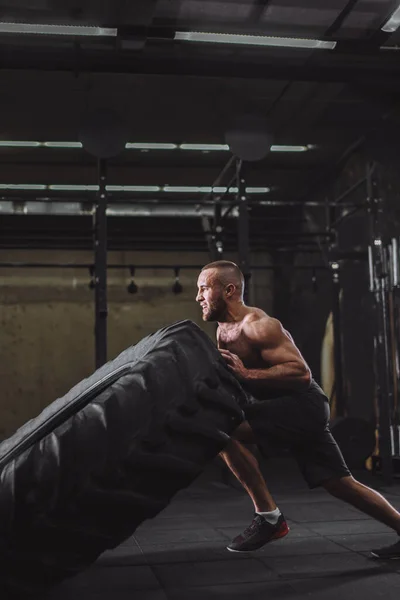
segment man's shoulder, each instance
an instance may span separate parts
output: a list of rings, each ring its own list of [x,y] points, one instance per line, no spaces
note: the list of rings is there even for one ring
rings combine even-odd
[[[260,309],[253,309],[247,316],[243,324],[243,331],[248,338],[256,340],[274,332],[281,330],[282,326],[278,320],[270,316]]]

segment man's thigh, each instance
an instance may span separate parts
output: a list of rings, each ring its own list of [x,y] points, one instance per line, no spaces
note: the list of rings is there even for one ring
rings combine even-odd
[[[291,453],[297,462],[304,478],[311,489],[322,485],[329,480],[347,477],[351,475],[341,452],[328,427],[320,434],[320,435],[306,443],[291,446]]]

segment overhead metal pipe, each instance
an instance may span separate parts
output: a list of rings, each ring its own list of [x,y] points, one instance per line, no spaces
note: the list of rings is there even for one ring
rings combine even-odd
[[[36,268],[75,269],[83,269],[90,270],[95,266],[91,263],[66,263],[16,262],[0,262],[0,269],[5,268],[15,269],[16,268]],[[176,266],[181,270],[195,270],[200,269],[205,265],[201,264],[196,264],[180,265],[175,263],[170,265],[162,264],[148,264],[140,265],[134,264],[135,270],[146,270],[150,269],[159,270],[173,270]],[[293,265],[291,268],[298,270],[322,270],[326,271],[329,269],[324,265]],[[272,270],[279,269],[286,265],[281,265],[277,264],[269,265],[249,265],[251,271],[260,270]],[[107,265],[107,269],[129,270],[133,266],[130,262],[129,264],[111,264]]]
[[[96,192],[74,195],[64,192],[38,194],[27,191],[23,194],[1,190],[0,195],[0,213],[9,214],[19,213],[24,214],[41,210],[45,210],[45,214],[52,211],[61,210],[51,206],[62,205],[67,212],[77,212],[82,205],[90,208],[95,202],[94,196]],[[118,210],[139,207],[148,210],[154,207],[183,207],[200,206],[201,208],[212,207],[215,201],[208,196],[207,199],[197,198],[192,195],[188,197],[180,194],[172,199],[161,196],[154,196],[147,198],[130,196],[126,194],[120,195],[110,194],[111,203],[109,207]],[[252,206],[284,206],[325,208],[329,206],[333,207],[338,206],[333,202],[305,201],[300,203],[293,200],[266,199],[264,194],[258,194],[250,193],[248,197],[248,203]],[[222,204],[226,209],[237,205],[234,199],[227,200],[228,191],[215,195],[219,197]],[[341,203],[340,208],[364,208],[366,203]],[[231,181],[228,185],[231,187]]]
[[[187,205],[183,204],[171,204],[131,203],[133,204],[108,205],[106,209],[106,213],[108,217],[162,217],[168,218],[172,217],[177,218],[191,217],[198,218],[203,216],[214,217],[214,209],[213,204],[205,205],[194,203]],[[17,205],[13,202],[9,201],[0,201],[0,214],[25,215],[60,216],[91,216],[94,211],[94,203],[87,202],[64,202],[26,201]],[[229,216],[232,218],[238,218],[238,208],[234,207]]]

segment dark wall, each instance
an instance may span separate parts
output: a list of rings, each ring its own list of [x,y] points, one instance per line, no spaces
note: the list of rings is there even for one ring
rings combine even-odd
[[[316,280],[314,284],[312,280],[313,270],[296,269],[296,265],[303,265],[315,263],[315,258],[300,254],[296,256],[291,266],[281,269],[275,273],[274,314],[292,334],[300,350],[303,354],[311,369],[316,380],[320,382],[321,347],[331,303],[331,284],[329,272],[320,270],[315,272]]]
[[[372,419],[374,415],[374,402],[375,392],[373,343],[374,315],[369,287],[369,276],[367,254],[369,229],[367,211],[362,208],[339,223],[335,242],[330,248],[322,242],[320,254],[296,254],[290,266],[275,275],[275,294],[274,313],[291,332],[309,364],[317,381],[321,381],[321,353],[327,319],[332,309],[333,290],[331,270],[316,271],[316,285],[312,285],[312,270],[296,270],[295,265],[315,264],[338,260],[340,267],[341,297],[341,324],[346,414]],[[328,192],[333,199],[365,174],[364,156],[354,157],[333,187]],[[309,208],[306,231],[323,230],[326,226],[324,211]],[[345,201],[357,203],[366,202],[367,188],[363,185]],[[391,230],[395,230],[393,212],[390,207],[390,197],[385,202],[386,217]],[[384,176],[385,185],[390,190],[392,207],[396,196],[388,172]],[[348,252],[356,252],[359,258],[334,259]]]
[[[342,331],[345,397],[347,412],[348,416],[361,416],[369,420],[373,418],[374,412],[373,406],[375,394],[373,346],[373,313],[371,305],[372,300],[367,290],[369,285],[368,273],[365,262],[346,261],[341,270],[342,294]]]

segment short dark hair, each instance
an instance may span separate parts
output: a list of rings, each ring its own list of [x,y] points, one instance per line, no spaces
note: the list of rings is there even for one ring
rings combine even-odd
[[[237,286],[242,295],[243,294],[245,281],[244,276],[237,264],[231,261],[224,260],[220,260],[209,263],[202,268],[201,272],[211,269],[215,269],[220,270],[228,274],[228,273],[234,276],[238,284]],[[231,283],[228,277],[222,277],[220,281],[223,284]]]
[[[209,263],[202,268],[201,271],[204,271],[208,269],[217,268],[217,269],[222,268],[229,268],[235,270],[238,275],[242,275],[242,273],[240,269],[237,264],[231,261],[223,260],[218,260],[220,261],[216,261]]]

